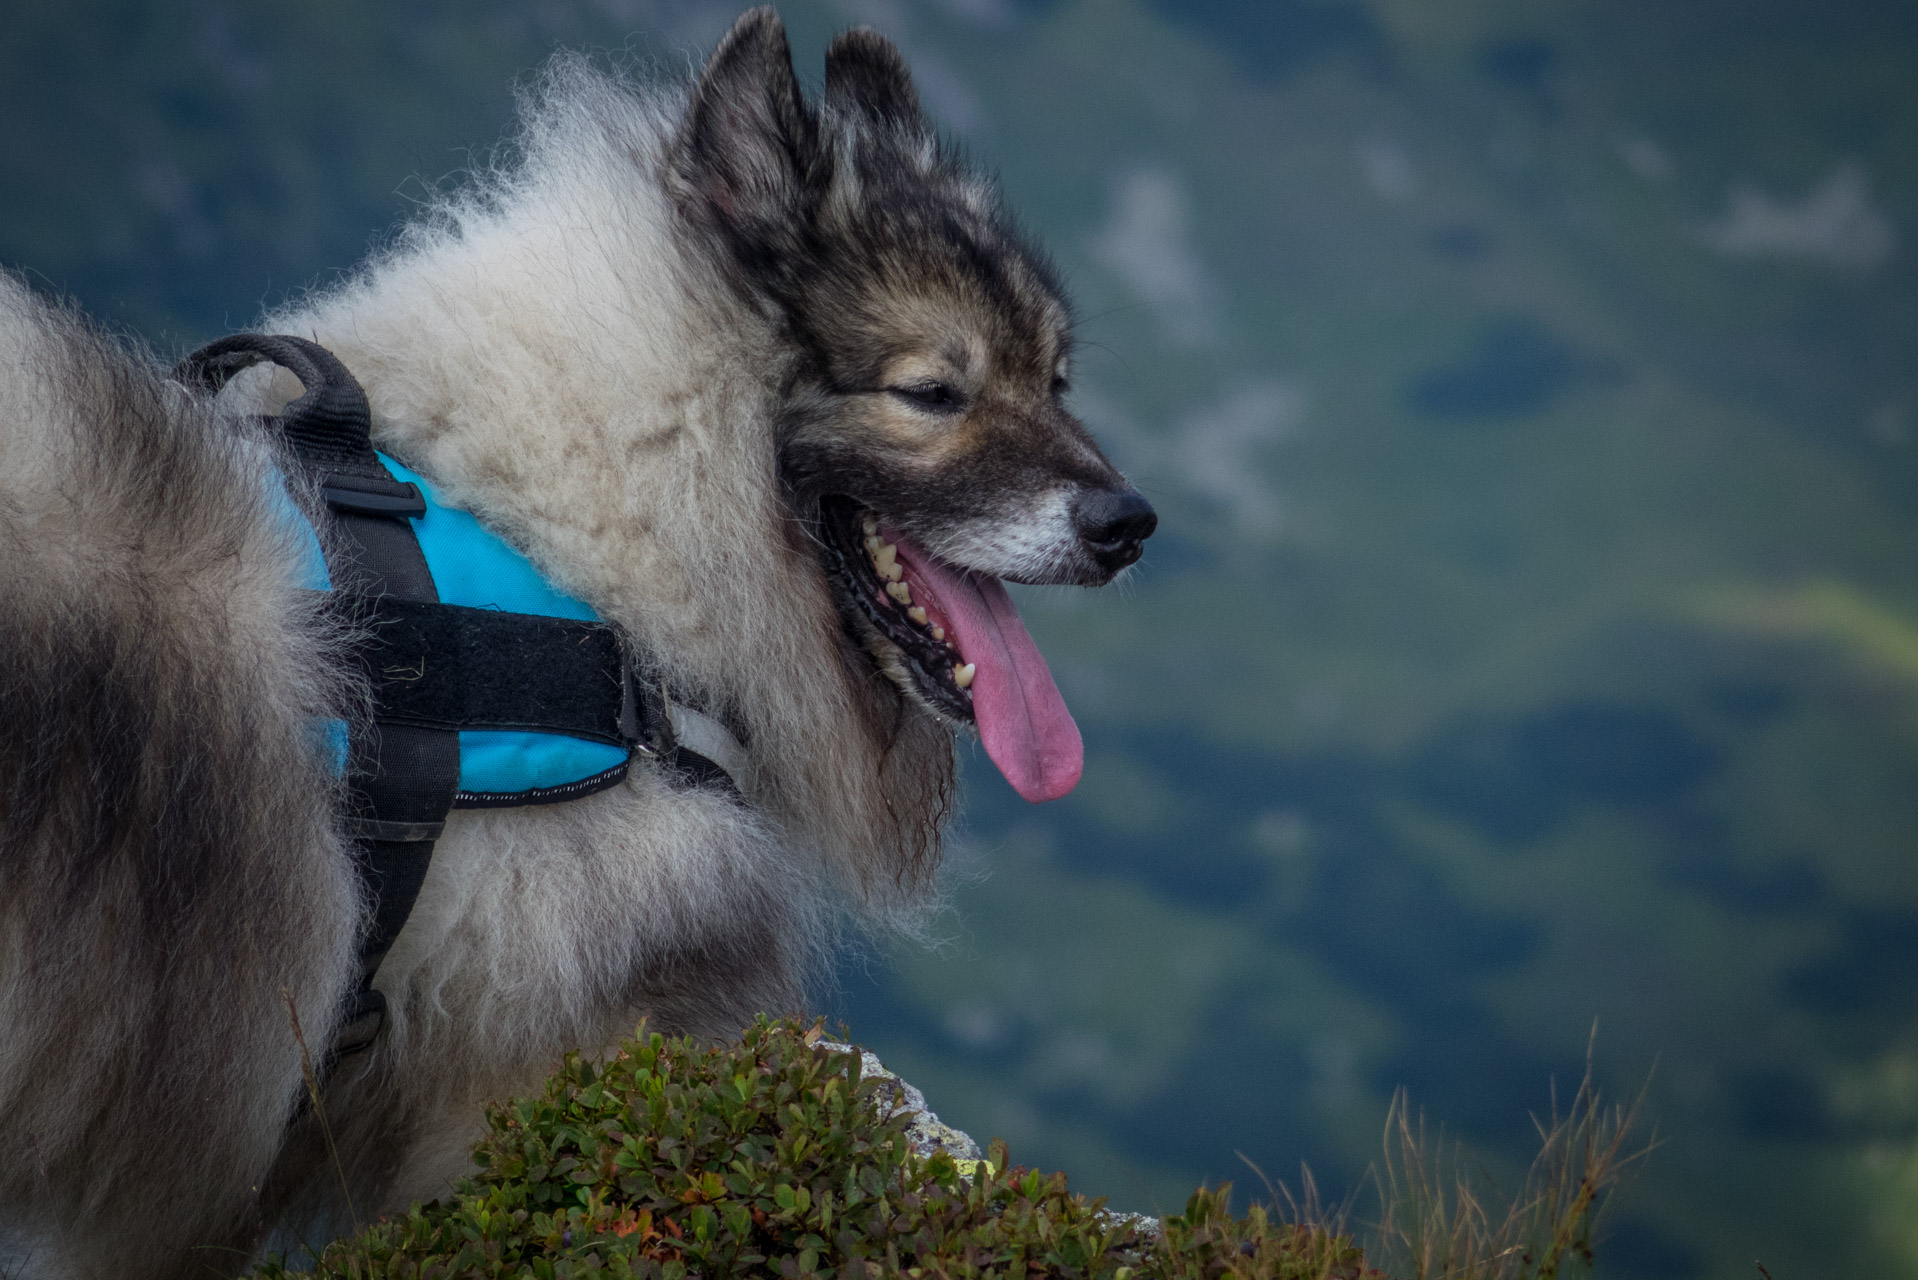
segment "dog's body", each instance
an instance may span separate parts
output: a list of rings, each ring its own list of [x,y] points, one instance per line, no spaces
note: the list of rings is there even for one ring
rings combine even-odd
[[[741,21],[692,87],[646,91],[561,60],[528,110],[520,164],[444,207],[346,285],[262,326],[318,340],[365,385],[381,445],[523,550],[549,578],[625,631],[676,690],[736,725],[754,766],[744,797],[636,767],[623,785],[568,804],[451,815],[414,914],[378,973],[392,1013],[377,1047],[331,1072],[322,1095],[339,1169],[303,1096],[303,1047],[321,1056],[353,979],[365,909],[341,827],[342,789],[313,725],[367,714],[327,614],[300,587],[301,549],[273,492],[292,468],[248,419],[292,389],[261,377],[209,403],[0,276],[0,969],[0,1271],[31,1276],[180,1275],[240,1267],[275,1221],[295,1240],[345,1224],[342,1180],[362,1218],[438,1194],[466,1163],[482,1101],[533,1086],[567,1047],[604,1047],[637,1023],[721,1037],[761,1010],[796,1010],[844,902],[867,919],[907,920],[929,886],[952,785],[952,728],[974,719],[1009,779],[1033,799],[1062,793],[1078,776],[1077,736],[995,579],[1098,584],[1136,558],[1152,516],[1060,405],[1067,315],[1049,271],[1011,234],[990,190],[938,148],[892,46],[862,31],[834,43],[822,103],[802,99],[776,18],[759,10]],[[880,592],[889,576],[920,593],[911,615]]]

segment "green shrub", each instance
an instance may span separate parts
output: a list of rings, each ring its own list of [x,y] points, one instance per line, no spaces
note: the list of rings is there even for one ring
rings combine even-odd
[[[761,1020],[736,1044],[714,1049],[658,1036],[627,1042],[610,1062],[569,1057],[538,1098],[511,1101],[489,1113],[490,1132],[476,1150],[478,1169],[453,1195],[326,1247],[312,1273],[330,1280],[452,1280],[465,1277],[604,1278],[768,1275],[836,1277],[895,1276],[1269,1277],[1273,1280],[1351,1280],[1372,1275],[1350,1239],[1272,1219],[1259,1207],[1240,1219],[1227,1210],[1227,1188],[1195,1192],[1184,1213],[1159,1223],[1104,1213],[1103,1203],[1069,1193],[1064,1175],[1009,1167],[1003,1143],[995,1143],[987,1162],[963,1169],[948,1154],[917,1155],[883,1081],[860,1078],[860,1055],[828,1049],[799,1024]],[[255,1274],[283,1280],[289,1269],[270,1262]]]

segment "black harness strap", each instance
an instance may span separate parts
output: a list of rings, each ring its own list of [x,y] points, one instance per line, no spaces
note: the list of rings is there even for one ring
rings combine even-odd
[[[272,423],[302,467],[318,481],[338,536],[323,541],[330,581],[343,598],[375,612],[409,605],[437,605],[439,597],[409,518],[425,513],[425,500],[413,484],[397,482],[380,462],[370,441],[370,410],[359,383],[331,353],[313,342],[291,336],[243,334],[217,340],[187,358],[175,373],[185,383],[214,394],[238,372],[266,360],[293,372],[305,389]],[[412,912],[457,786],[459,766],[458,734],[446,726],[398,721],[377,714],[374,723],[354,725],[349,734],[348,781],[357,811],[348,816],[360,877],[373,913],[361,943],[361,980],[333,1049],[336,1056],[368,1048],[384,1025],[385,997],[372,986],[373,976]]]

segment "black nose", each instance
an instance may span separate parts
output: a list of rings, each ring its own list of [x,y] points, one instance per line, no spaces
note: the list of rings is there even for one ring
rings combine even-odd
[[[1077,531],[1102,568],[1113,573],[1135,562],[1142,554],[1143,542],[1156,528],[1157,516],[1151,505],[1135,491],[1128,489],[1119,492],[1093,491],[1082,494],[1074,504],[1073,519]]]

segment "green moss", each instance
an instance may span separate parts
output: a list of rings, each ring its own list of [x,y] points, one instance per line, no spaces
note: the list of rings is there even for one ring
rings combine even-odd
[[[944,1152],[921,1157],[906,1140],[909,1114],[895,1110],[883,1081],[861,1078],[859,1055],[827,1049],[797,1023],[761,1020],[738,1043],[714,1049],[658,1036],[627,1042],[613,1059],[599,1064],[571,1055],[537,1098],[512,1101],[490,1112],[490,1132],[475,1150],[478,1169],[451,1197],[327,1246],[311,1273],[332,1280],[437,1280],[464,1277],[609,1278],[759,1275],[892,1276],[1270,1277],[1274,1280],[1351,1280],[1371,1274],[1350,1239],[1274,1220],[1258,1207],[1241,1219],[1228,1212],[1225,1188],[1195,1192],[1184,1213],[1159,1224],[1105,1214],[1102,1202],[1071,1194],[1064,1176],[1010,1166],[1003,1143],[995,1143],[987,1163],[964,1170]],[[271,1262],[255,1273],[271,1280],[294,1274]]]

